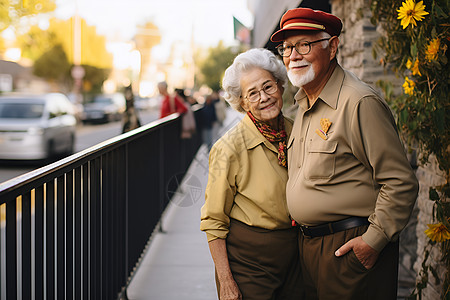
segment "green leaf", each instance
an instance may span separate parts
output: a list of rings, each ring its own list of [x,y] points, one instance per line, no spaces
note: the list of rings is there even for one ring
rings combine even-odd
[[[436,38],[437,36],[436,27],[433,27],[431,32],[431,36],[432,38]]]
[[[417,46],[417,45],[418,44],[414,43],[412,44],[411,45],[410,52],[413,59],[414,59],[414,61],[417,56],[418,51]]]
[[[445,129],[445,110],[442,108],[440,108],[436,110],[435,115],[435,123],[439,131],[444,131]]]
[[[437,192],[434,188],[430,187],[429,192],[429,196],[430,200],[437,201],[439,200],[439,196]]]
[[[441,18],[441,17],[444,18],[448,18],[448,15],[441,9],[439,5],[436,4],[434,8],[435,8],[436,16],[436,17]]]

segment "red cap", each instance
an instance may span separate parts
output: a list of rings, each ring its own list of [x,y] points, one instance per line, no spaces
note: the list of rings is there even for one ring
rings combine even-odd
[[[337,17],[331,14],[322,11],[309,9],[310,8],[295,8],[287,11],[282,17],[280,23],[280,29],[271,36],[271,41],[276,42],[281,42],[284,38],[284,34],[286,31],[305,30],[321,30],[326,32],[333,36],[339,36],[343,26],[341,20]]]

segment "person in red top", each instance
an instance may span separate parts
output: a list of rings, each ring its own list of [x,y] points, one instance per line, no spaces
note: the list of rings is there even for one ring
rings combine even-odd
[[[187,110],[183,100],[177,95],[176,94],[172,95],[168,94],[167,87],[168,87],[166,82],[161,82],[159,83],[158,84],[158,89],[160,94],[164,97],[161,105],[161,109],[160,118],[166,117],[167,116],[173,113],[177,112],[181,114],[184,114]]]

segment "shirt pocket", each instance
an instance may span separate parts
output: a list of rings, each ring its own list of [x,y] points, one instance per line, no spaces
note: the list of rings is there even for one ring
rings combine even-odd
[[[305,162],[305,167],[304,171],[305,177],[308,180],[331,179],[335,173],[335,165],[336,153],[338,142],[336,141],[320,141],[314,140],[309,142],[307,149],[307,156]]]

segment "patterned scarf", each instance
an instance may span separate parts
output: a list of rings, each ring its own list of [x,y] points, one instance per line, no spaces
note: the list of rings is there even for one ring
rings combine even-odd
[[[287,144],[286,146],[287,138],[287,134],[285,130],[284,119],[281,113],[278,117],[278,125],[279,131],[275,130],[265,123],[258,120],[254,117],[250,111],[246,112],[250,118],[261,133],[269,142],[278,142],[278,161],[279,165],[287,168]]]

